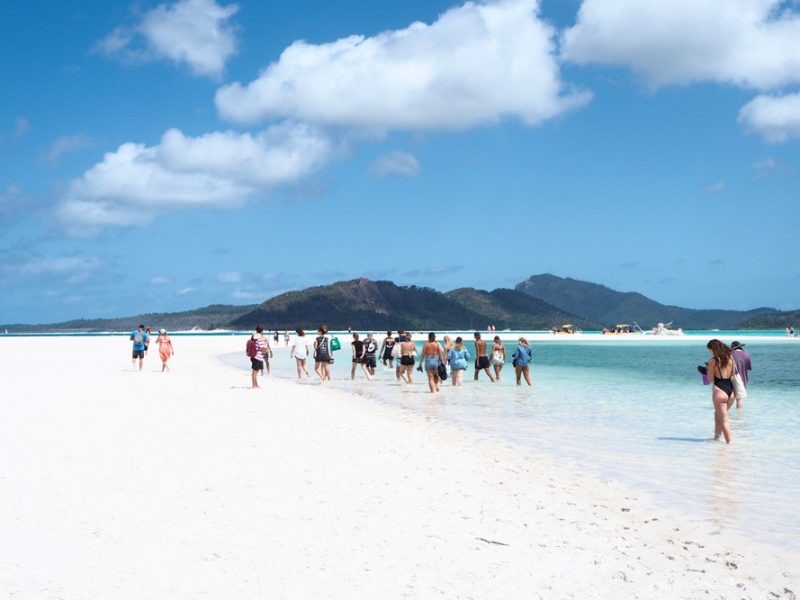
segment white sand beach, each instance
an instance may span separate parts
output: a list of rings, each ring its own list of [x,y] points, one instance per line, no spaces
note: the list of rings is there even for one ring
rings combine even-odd
[[[176,337],[172,372],[161,374],[157,349],[151,348],[142,373],[131,369],[129,340],[119,337],[0,337],[0,596],[17,599],[238,598],[792,598],[799,591],[795,558],[717,530],[712,524],[688,526],[679,513],[656,510],[646,496],[615,483],[584,477],[547,459],[478,440],[466,432],[321,386],[266,379],[261,389],[251,390],[243,336]],[[242,353],[242,370],[223,365],[216,356],[233,351]]]

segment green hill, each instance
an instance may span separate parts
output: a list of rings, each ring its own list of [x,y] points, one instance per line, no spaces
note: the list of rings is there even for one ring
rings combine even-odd
[[[527,330],[546,330],[569,322],[583,329],[598,329],[597,324],[560,309],[548,303],[515,290],[497,289],[489,292],[472,288],[460,288],[446,293],[446,296],[485,316],[486,324],[494,324],[498,329]]]
[[[92,333],[112,331],[130,331],[141,323],[156,330],[163,327],[169,331],[182,331],[195,329],[208,330],[224,328],[232,321],[256,307],[257,305],[238,306],[226,305],[211,305],[206,307],[174,313],[148,313],[125,317],[102,319],[82,319],[53,324],[28,325],[18,324],[0,325],[0,328],[7,329],[9,333]]]
[[[534,275],[516,286],[516,290],[556,306],[563,310],[580,315],[589,320],[609,326],[618,323],[637,323],[646,330],[660,323],[673,322],[674,326],[686,329],[730,329],[739,328],[751,319],[755,322],[761,317],[779,315],[779,311],[768,308],[761,308],[748,311],[718,310],[697,310],[662,304],[635,292],[619,292],[602,285],[548,274]]]
[[[459,330],[483,329],[490,323],[502,329],[548,329],[555,324],[570,322],[585,324],[585,320],[513,290],[496,290],[489,292],[465,288],[443,294],[430,288],[411,286],[399,286],[387,281],[372,281],[364,278],[283,294],[267,301],[254,310],[234,321],[233,327],[249,329],[260,323],[268,329],[292,329],[299,326],[308,329],[314,329],[323,323],[332,329],[354,328],[380,330],[403,328],[414,330],[454,329]]]

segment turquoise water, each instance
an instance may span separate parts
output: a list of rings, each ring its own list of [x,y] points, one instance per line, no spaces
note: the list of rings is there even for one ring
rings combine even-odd
[[[492,384],[483,375],[477,384],[472,381],[473,370],[467,370],[464,387],[454,389],[447,380],[440,395],[429,395],[424,375],[415,371],[414,386],[401,386],[395,382],[394,372],[379,366],[376,379],[368,383],[359,369],[354,382],[349,380],[349,348],[336,353],[333,386],[385,405],[472,432],[476,436],[553,457],[571,471],[617,480],[647,491],[659,505],[684,511],[692,518],[706,520],[754,538],[800,551],[796,528],[800,511],[796,504],[800,493],[800,405],[800,361],[800,341],[777,337],[773,340],[746,342],[754,364],[747,402],[742,410],[731,410],[732,445],[712,441],[713,417],[709,386],[703,386],[695,366],[707,361],[706,338],[628,342],[621,340],[582,342],[578,339],[534,343],[533,388],[515,386],[510,359],[500,383]],[[273,376],[295,378],[294,361],[280,352],[273,361]],[[225,361],[246,369],[242,355],[224,357]],[[506,343],[508,357],[515,344]]]

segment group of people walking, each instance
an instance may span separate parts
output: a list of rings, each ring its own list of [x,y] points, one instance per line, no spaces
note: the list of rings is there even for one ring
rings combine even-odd
[[[439,391],[439,384],[450,375],[453,386],[463,386],[464,374],[472,358],[461,336],[453,340],[445,334],[441,344],[433,332],[429,333],[418,358],[416,345],[410,332],[399,330],[396,337],[388,330],[380,346],[371,332],[362,340],[359,333],[352,333],[350,378],[355,379],[359,366],[369,381],[375,376],[378,360],[388,369],[394,369],[397,381],[412,385],[415,369],[426,374],[431,393]],[[295,360],[298,379],[311,377],[306,363],[313,358],[315,371],[322,383],[331,380],[330,366],[334,361],[333,352],[341,348],[338,338],[329,336],[327,326],[319,326],[313,341],[301,329],[297,329],[293,340],[285,344],[290,347],[290,356]],[[481,372],[485,372],[491,382],[501,380],[501,373],[506,362],[506,349],[499,336],[495,336],[490,350],[477,331],[474,335],[474,380],[478,381]],[[247,346],[252,368],[252,387],[258,387],[257,375],[266,369],[269,373],[269,361],[273,353],[262,326],[258,325]],[[517,385],[521,385],[522,379],[531,387],[530,366],[533,351],[525,337],[520,337],[512,354],[512,364],[515,370]]]
[[[136,370],[138,360],[138,370],[142,371],[144,359],[148,352],[151,336],[151,329],[141,323],[137,328],[131,332],[129,340],[133,342],[132,357],[133,370]],[[162,364],[162,372],[170,370],[168,364],[170,359],[174,354],[174,349],[172,341],[166,330],[161,328],[156,339]]]

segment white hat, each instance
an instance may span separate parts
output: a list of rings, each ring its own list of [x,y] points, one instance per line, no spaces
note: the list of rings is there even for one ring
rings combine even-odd
[[[166,333],[166,329],[162,328],[163,329],[160,329],[159,333],[163,334]]]

